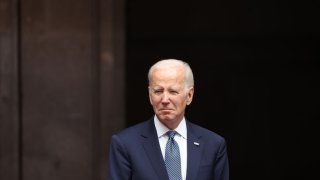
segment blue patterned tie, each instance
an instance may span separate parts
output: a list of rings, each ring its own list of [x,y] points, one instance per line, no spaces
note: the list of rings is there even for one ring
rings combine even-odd
[[[170,180],[182,180],[181,171],[181,163],[179,147],[177,143],[174,139],[174,137],[176,133],[175,131],[168,131],[167,134],[169,138],[167,144],[166,143],[165,158],[165,163],[169,177]]]

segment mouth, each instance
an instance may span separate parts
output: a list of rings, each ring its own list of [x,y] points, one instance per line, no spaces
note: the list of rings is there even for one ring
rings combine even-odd
[[[173,109],[160,109],[161,112],[166,112],[164,113],[169,112],[173,111]]]

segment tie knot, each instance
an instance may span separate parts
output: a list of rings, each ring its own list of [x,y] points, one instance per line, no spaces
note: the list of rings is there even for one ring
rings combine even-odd
[[[175,131],[171,131],[173,130],[169,131],[168,130],[167,134],[169,138],[169,139],[173,139],[177,132]]]

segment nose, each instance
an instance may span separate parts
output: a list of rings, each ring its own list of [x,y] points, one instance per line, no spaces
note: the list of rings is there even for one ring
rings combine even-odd
[[[170,102],[170,98],[168,93],[165,92],[164,94],[163,92],[162,103],[169,103]]]

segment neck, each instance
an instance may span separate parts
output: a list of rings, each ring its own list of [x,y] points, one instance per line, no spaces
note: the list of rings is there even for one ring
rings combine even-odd
[[[163,123],[168,129],[173,130],[177,128],[182,120],[182,117],[180,120],[176,121],[169,123],[171,122],[167,122]]]

